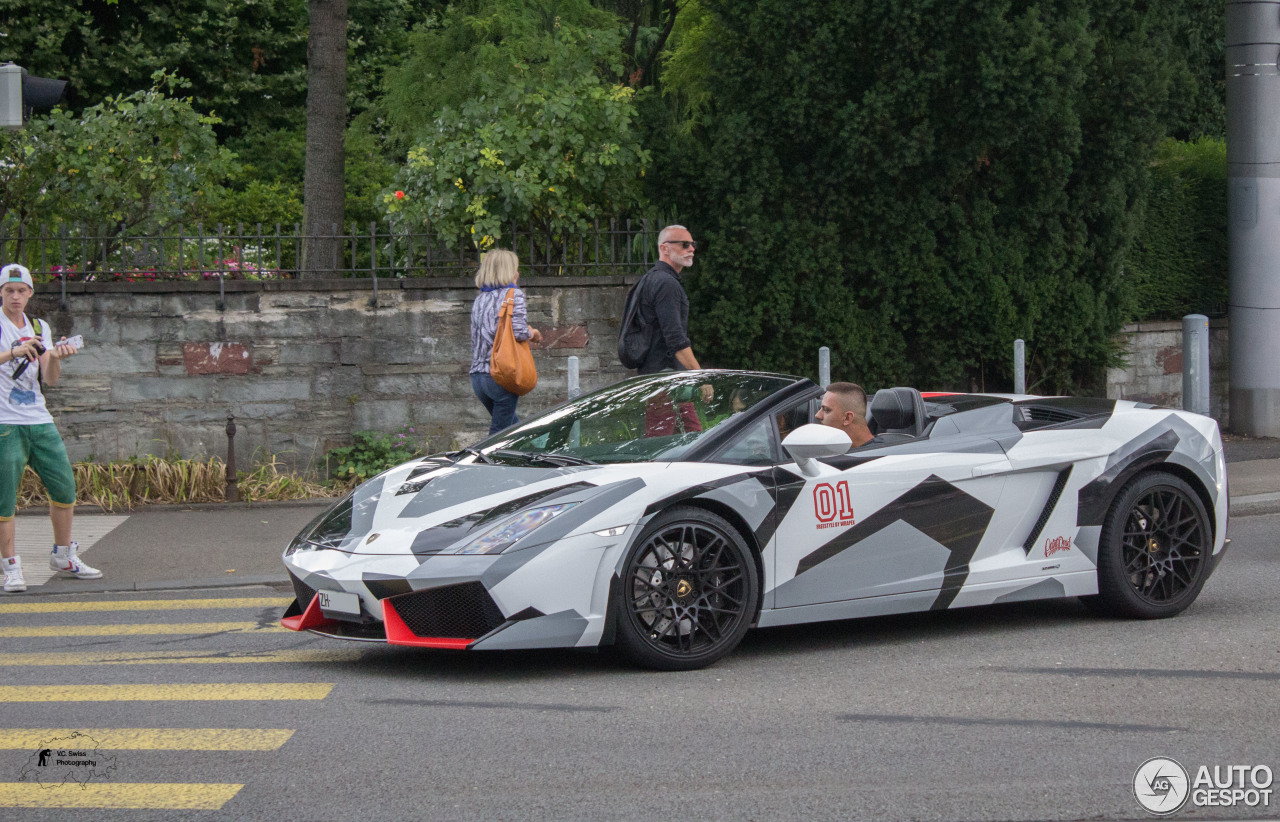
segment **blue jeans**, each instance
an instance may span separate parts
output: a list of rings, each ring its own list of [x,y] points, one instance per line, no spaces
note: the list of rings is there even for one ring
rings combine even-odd
[[[474,392],[491,416],[490,435],[494,434],[519,422],[515,412],[519,397],[500,386],[488,373],[472,372],[470,378]]]

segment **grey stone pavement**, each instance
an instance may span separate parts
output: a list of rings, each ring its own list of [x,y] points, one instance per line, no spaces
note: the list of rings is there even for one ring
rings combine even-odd
[[[291,539],[334,500],[271,503],[149,506],[110,514],[78,510],[73,536],[80,542],[85,560],[105,573],[101,580],[85,581],[49,575],[46,563],[52,535],[45,510],[22,511],[17,518],[17,549],[23,558],[28,584],[26,596],[86,592],[116,592],[213,588],[267,584],[287,587],[288,581],[280,556]],[[1280,439],[1254,439],[1228,435],[1225,439],[1232,518],[1280,512]],[[0,598],[25,595],[0,593]]]

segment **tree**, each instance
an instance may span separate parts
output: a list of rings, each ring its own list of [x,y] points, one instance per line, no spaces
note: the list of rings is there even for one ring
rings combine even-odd
[[[152,89],[115,97],[84,110],[78,117],[65,109],[32,119],[23,130],[0,132],[0,223],[32,229],[38,223],[108,227],[114,230],[157,230],[196,210],[203,196],[234,168],[233,155],[218,146],[213,130],[218,118],[198,113],[189,98],[175,98],[165,93],[165,87],[175,79],[157,71]]]
[[[615,81],[622,66],[618,17],[594,7],[587,0],[464,0],[427,19],[409,38],[402,63],[387,69],[383,95],[374,112],[387,123],[388,133],[396,145],[406,149],[433,127],[443,109],[459,110],[466,101],[478,99],[509,85],[561,77],[593,75]]]
[[[708,245],[688,283],[696,315],[694,345],[716,364],[811,372],[818,346],[830,345],[837,373],[877,387],[888,384],[991,389],[1010,385],[1012,341],[1028,339],[1034,387],[1047,392],[1093,386],[1114,351],[1109,340],[1124,320],[1124,260],[1144,201],[1151,158],[1170,115],[1168,100],[1178,51],[1162,10],[1116,0],[1020,1],[864,0],[850,5],[790,0],[702,0],[713,20],[698,42],[706,71],[687,77],[681,91],[692,99],[709,92],[706,114],[693,128],[696,149],[661,173]]]
[[[603,84],[593,77],[577,77],[547,84],[519,83],[464,104],[460,113],[446,107],[432,132],[410,151],[408,162],[396,180],[405,200],[387,191],[382,197],[389,214],[419,224],[428,223],[450,246],[465,234],[481,250],[502,238],[513,223],[537,226],[546,238],[585,231],[593,220],[622,213],[639,201],[639,185],[648,154],[640,148],[632,120],[635,114],[631,89]]]
[[[512,223],[537,225],[548,238],[583,230],[595,219],[616,215],[639,203],[647,152],[639,145],[633,90],[616,82],[620,59],[617,20],[583,3],[518,4],[509,0],[484,0],[445,13],[443,28],[420,33],[410,63],[431,82],[403,69],[392,77],[392,98],[418,96],[434,100],[412,108],[416,114],[399,119],[400,134],[417,136],[395,185],[405,199],[384,191],[383,207],[398,220],[429,224],[451,246],[464,236],[477,247],[486,248],[505,236]],[[424,110],[435,111],[431,121],[421,122]],[[474,41],[468,51],[457,52],[458,45]]]
[[[344,137],[347,115],[346,96],[347,0],[309,0],[311,30],[309,40],[306,157],[304,200],[306,241],[302,269],[310,276],[332,269],[339,242],[333,229],[342,225],[344,213]]]
[[[232,0],[185,0],[181,2],[149,3],[79,0],[51,3],[40,0],[6,0],[0,40],[0,63],[10,59],[39,75],[68,79],[69,108],[75,112],[116,95],[128,94],[147,85],[149,77],[158,69],[190,81],[189,92],[203,110],[216,112],[222,136],[239,134],[253,122],[282,127],[302,104],[305,87],[305,6],[303,0],[261,0],[249,3]]]

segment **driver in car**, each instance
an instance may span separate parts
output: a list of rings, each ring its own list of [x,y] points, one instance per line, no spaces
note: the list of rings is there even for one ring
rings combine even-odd
[[[871,442],[873,437],[867,424],[867,397],[863,388],[852,382],[835,382],[828,385],[815,418],[818,423],[843,430],[850,437],[852,444],[851,448],[856,448]]]

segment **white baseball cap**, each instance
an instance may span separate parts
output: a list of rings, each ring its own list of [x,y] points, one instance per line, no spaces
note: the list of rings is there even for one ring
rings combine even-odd
[[[0,285],[7,283],[16,283],[20,282],[26,285],[34,291],[34,285],[32,277],[29,270],[23,265],[15,263],[3,266],[0,270]]]

